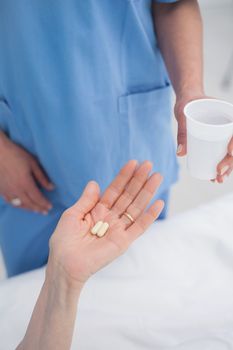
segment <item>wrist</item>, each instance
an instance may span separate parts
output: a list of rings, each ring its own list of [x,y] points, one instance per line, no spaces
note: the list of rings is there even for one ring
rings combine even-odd
[[[77,307],[81,291],[75,290],[69,286],[63,278],[62,279],[60,275],[54,275],[53,278],[46,276],[43,286],[43,291],[46,296],[47,299],[51,309],[53,309],[52,308],[54,304],[56,308],[60,310],[64,310],[66,312],[70,310],[75,311]]]
[[[77,280],[73,278],[68,274],[60,263],[53,258],[50,253],[48,263],[46,269],[46,274],[45,283],[48,285],[52,285],[50,284],[56,285],[64,291],[64,293],[71,294],[77,297],[79,297],[79,296],[84,285],[84,283]]]
[[[189,100],[202,97],[203,96],[205,96],[204,87],[200,84],[196,85],[192,84],[184,84],[183,86],[179,88],[176,92],[176,101],[185,100]]]
[[[203,89],[199,88],[195,88],[191,87],[193,88],[187,89],[187,90],[180,93],[180,94],[176,96],[176,100],[174,108],[175,115],[176,119],[183,115],[183,111],[186,104],[194,100],[198,99],[207,98]]]

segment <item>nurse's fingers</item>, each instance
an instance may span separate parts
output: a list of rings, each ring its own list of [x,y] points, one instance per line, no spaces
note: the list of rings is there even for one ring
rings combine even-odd
[[[44,213],[40,210],[42,209],[34,203],[33,202],[29,196],[25,193],[23,193],[19,195],[19,197],[22,203],[20,206],[20,208],[26,209],[29,210],[36,212],[37,212],[40,213],[38,212]]]
[[[125,187],[132,177],[138,164],[136,160],[130,160],[120,171],[118,175],[116,177],[108,187],[103,194],[100,200],[100,204],[101,203],[105,206],[110,209],[115,202],[121,194],[125,188]]]
[[[48,190],[52,190],[54,189],[54,185],[50,182],[47,176],[39,165],[35,159],[33,159],[31,163],[31,170],[35,178],[44,188]]]
[[[151,175],[151,176],[147,181],[136,197],[134,201],[130,204],[126,211],[132,218],[136,221],[145,210],[148,205],[152,199],[159,187],[161,183],[163,178],[162,177],[159,173],[155,173]],[[121,218],[127,227],[128,226],[132,224],[132,223],[125,214]]]
[[[35,203],[40,207],[42,211],[47,212],[52,208],[52,206],[51,204],[42,193],[38,188],[37,185],[31,175],[27,179],[27,183],[26,192],[29,197]]]
[[[121,215],[132,202],[141,190],[145,184],[148,178],[150,172],[152,168],[152,163],[148,161],[145,161],[138,167],[133,176],[127,185],[125,189],[113,206],[112,208],[117,215]]]
[[[177,119],[178,125],[177,144],[177,155],[179,156],[183,156],[186,154],[187,150],[187,141],[186,124],[186,120],[182,111],[182,113]]]
[[[217,176],[216,178],[217,182],[222,183],[227,176],[229,176],[233,168],[233,158],[231,155],[227,154],[222,161],[218,164],[217,169]]]
[[[157,219],[163,209],[165,203],[161,200],[157,200],[156,202],[151,205],[147,211],[141,214],[138,218],[126,231],[128,238],[129,242],[133,241],[146,231],[149,226]]]
[[[46,208],[41,206],[36,202],[33,199],[30,194],[27,193],[27,195],[31,202],[33,207],[32,210],[36,212],[40,213],[44,215],[48,214],[49,209]]]
[[[81,196],[77,202],[71,207],[67,210],[71,213],[72,213],[77,216],[78,219],[82,219],[86,214],[92,210],[97,203],[99,199],[100,191],[99,184],[94,181],[90,181],[85,188]]]
[[[15,208],[20,208],[30,210],[36,212],[41,212],[41,208],[34,204],[33,202],[25,192],[21,192],[16,195],[7,196],[6,199],[10,205],[11,204],[14,208],[15,207],[12,203],[12,200],[16,198],[18,198],[21,202],[21,204]]]

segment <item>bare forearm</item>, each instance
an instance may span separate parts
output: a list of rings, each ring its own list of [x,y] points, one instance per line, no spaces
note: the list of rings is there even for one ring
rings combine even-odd
[[[27,330],[24,339],[18,347],[17,350],[55,350],[66,350],[70,349],[77,310],[77,305],[81,289],[74,289],[70,287],[68,283],[64,280],[59,271],[53,270],[48,273],[36,304]]]
[[[158,43],[170,76],[175,92],[177,96],[187,95],[189,89],[198,94],[203,90],[203,75],[202,22],[198,4],[196,0],[181,0],[176,3],[166,4],[155,3],[153,6],[153,13]]]

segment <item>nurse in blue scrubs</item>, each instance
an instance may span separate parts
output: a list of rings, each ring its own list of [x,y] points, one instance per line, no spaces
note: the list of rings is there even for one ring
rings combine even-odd
[[[176,117],[178,121],[178,153],[183,156],[186,152],[185,125],[182,110],[184,104],[191,99],[204,96],[202,81],[202,39],[200,14],[196,0],[165,1],[135,0],[66,0],[22,0],[1,0],[0,5],[0,216],[0,243],[9,277],[41,266],[47,262],[49,238],[62,212],[79,197],[86,183],[92,179],[96,180],[103,190],[110,182],[123,164],[132,159],[153,161],[154,169],[165,177],[157,196],[167,201],[170,187],[177,179],[177,164],[171,129],[171,95],[170,78],[176,94]],[[164,209],[161,219],[167,215]]]

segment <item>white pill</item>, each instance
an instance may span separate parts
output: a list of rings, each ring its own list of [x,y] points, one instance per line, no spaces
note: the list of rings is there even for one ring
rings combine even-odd
[[[106,222],[104,222],[98,230],[97,232],[97,236],[99,237],[103,237],[106,233],[109,227],[109,224]]]
[[[91,230],[91,233],[94,235],[96,235],[101,226],[102,226],[103,222],[104,221],[98,221]]]

